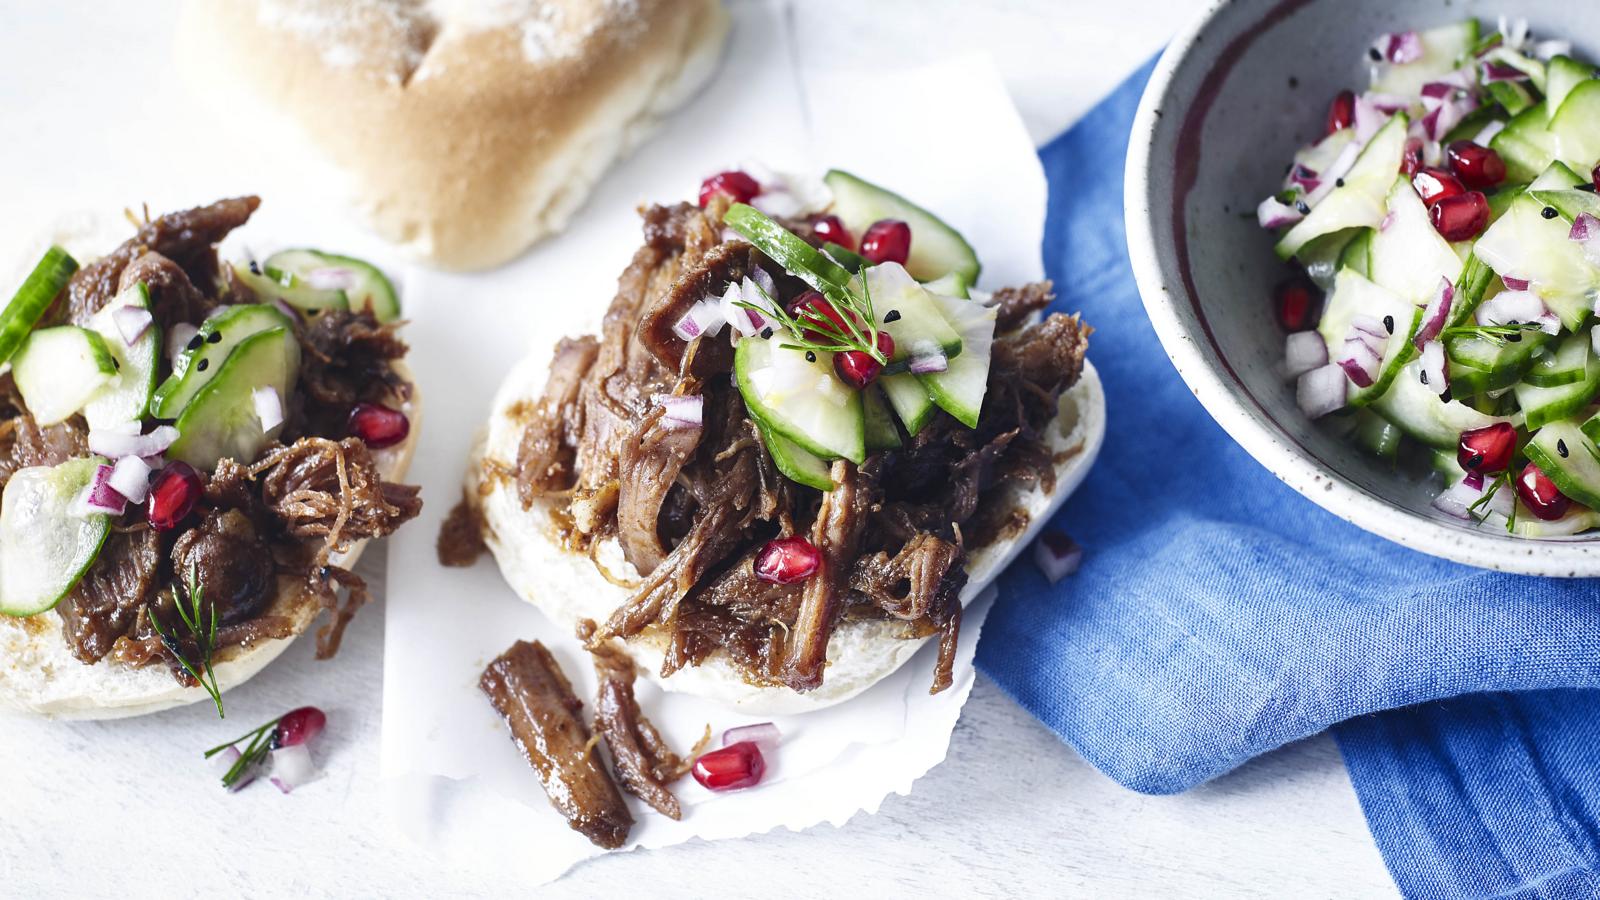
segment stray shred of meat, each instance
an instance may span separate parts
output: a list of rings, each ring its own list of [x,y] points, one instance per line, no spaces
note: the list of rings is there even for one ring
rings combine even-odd
[[[603,849],[617,849],[625,843],[634,821],[618,788],[602,762],[596,744],[582,718],[582,705],[555,659],[540,642],[518,641],[486,667],[479,681],[480,688],[506,724],[513,742],[536,774],[553,807],[567,819],[569,826]]]
[[[465,494],[447,516],[442,525],[436,541],[436,554],[441,565],[448,567],[470,567],[488,550],[485,541],[485,523],[481,512]]]

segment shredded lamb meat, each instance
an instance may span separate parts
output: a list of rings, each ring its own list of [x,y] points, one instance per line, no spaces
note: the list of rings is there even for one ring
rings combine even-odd
[[[520,501],[555,503],[567,512],[569,545],[581,551],[613,538],[644,579],[588,640],[591,650],[656,629],[670,637],[662,675],[725,652],[751,683],[812,691],[824,682],[829,639],[841,623],[861,618],[902,622],[907,638],[940,638],[933,691],[951,684],[968,552],[1027,524],[1006,488],[1036,485],[1053,490],[1055,459],[1043,436],[1057,414],[1060,393],[1078,380],[1089,331],[1076,316],[1055,314],[1028,325],[1055,298],[1048,282],[997,291],[998,326],[980,427],[971,430],[942,412],[900,448],[872,455],[862,466],[835,462],[832,491],[820,492],[781,478],[736,389],[729,385],[733,348],[727,334],[684,342],[671,328],[689,305],[760,268],[775,281],[781,303],[790,301],[807,287],[746,243],[724,239],[720,220],[728,205],[719,198],[704,210],[686,204],[642,208],[644,242],[619,281],[599,339],[568,340],[558,348],[544,398],[526,414],[515,474]],[[799,584],[775,585],[754,577],[754,557],[768,540],[806,534],[825,558],[821,571]],[[704,425],[698,429],[668,429],[653,398],[662,394],[701,395]],[[797,225],[794,232],[815,243],[809,228]]]

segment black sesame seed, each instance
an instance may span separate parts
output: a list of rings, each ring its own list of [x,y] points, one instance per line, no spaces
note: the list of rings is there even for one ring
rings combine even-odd
[[[219,331],[212,333],[206,338],[207,342],[214,344],[222,342],[222,335]]]
[[[773,329],[770,327],[766,327],[759,333],[763,339],[770,339],[773,335]]]
[[[1595,183],[1584,183],[1576,186],[1576,190],[1584,191],[1592,193],[1596,192],[1597,189]]]
[[[1375,47],[1371,47],[1368,52],[1370,58],[1375,62],[1383,60],[1383,54]]]
[[[114,369],[120,370],[121,364],[119,360],[113,357],[113,361]]]
[[[1296,201],[1296,209],[1303,215],[1309,215],[1311,210],[1308,204],[1303,200]]]
[[[251,260],[249,264],[249,269],[252,274],[259,275],[261,274],[261,269],[255,260]]]
[[[1557,218],[1560,214],[1556,208],[1547,206],[1542,211],[1542,217],[1548,220]]]
[[[885,323],[891,323],[897,321],[902,317],[898,310],[892,309],[885,313],[884,320]]]
[[[1522,338],[1522,334],[1513,332],[1505,336],[1505,341],[1512,343],[1519,343]]]
[[[1568,448],[1564,441],[1565,440],[1558,440],[1557,445],[1557,452],[1564,459],[1569,457],[1569,453]]]
[[[1395,331],[1395,320],[1393,315],[1386,315],[1383,320],[1384,327],[1389,334],[1393,335]]]
[[[201,358],[197,365],[197,371],[205,371],[209,366],[209,358]]]
[[[1420,374],[1420,379],[1422,384],[1429,384],[1430,382],[1428,374],[1426,370],[1422,370]]]
[[[811,351],[807,351],[805,355],[808,362],[812,362],[813,363],[817,361],[817,357],[815,353]]]
[[[1447,403],[1451,401],[1453,396],[1451,389],[1447,386],[1439,395],[1442,401]]]
[[[202,338],[197,333],[187,344],[185,348],[192,351],[199,349],[202,345]]]

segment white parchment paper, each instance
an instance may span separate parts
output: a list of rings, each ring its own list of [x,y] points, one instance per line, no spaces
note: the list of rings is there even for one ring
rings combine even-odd
[[[440,521],[459,496],[464,462],[501,377],[523,354],[546,354],[560,336],[596,331],[620,274],[640,241],[636,205],[692,198],[702,177],[749,159],[794,172],[843,167],[916,198],[961,229],[981,253],[986,287],[1037,279],[1046,187],[1030,140],[990,60],[975,56],[916,70],[813,71],[796,62],[789,20],[780,4],[735,3],[735,27],[728,56],[713,84],[633,158],[609,174],[568,232],[500,271],[469,276],[407,270],[404,296],[413,341],[412,366],[426,393],[425,423],[413,470],[428,503],[421,518],[392,539],[388,582],[382,767],[397,825],[431,851],[461,862],[515,867],[531,882],[550,880],[598,851],[554,813],[475,682],[486,663],[518,638],[546,642],[586,701],[594,695],[593,668],[574,638],[513,595],[490,560],[466,571],[439,567],[433,545]],[[988,607],[980,600],[966,615],[953,688],[931,697],[932,648],[855,700],[825,711],[778,721],[785,739],[759,789],[714,796],[687,778],[675,786],[686,813],[675,823],[630,799],[637,821],[630,846],[652,847],[844,821],[863,810],[873,813],[891,792],[902,793],[944,757],[952,730],[973,682],[972,653]],[[751,720],[704,701],[662,691],[641,678],[639,702],[675,747],[686,751],[709,723],[716,732]]]

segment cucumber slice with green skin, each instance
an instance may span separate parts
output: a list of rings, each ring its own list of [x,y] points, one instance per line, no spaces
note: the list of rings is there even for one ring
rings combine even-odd
[[[1355,407],[1365,406],[1383,395],[1403,367],[1417,352],[1410,341],[1421,321],[1423,309],[1351,270],[1342,270],[1338,276],[1318,330],[1329,349],[1329,359],[1337,361],[1357,315],[1364,315],[1381,322],[1393,321],[1394,330],[1387,342],[1378,377],[1370,387],[1362,388],[1350,384],[1349,405]]]
[[[239,281],[251,290],[260,304],[270,304],[279,300],[309,316],[315,316],[327,310],[347,311],[350,307],[349,300],[344,291],[335,289],[317,289],[305,284],[296,283],[291,275],[282,272],[279,277],[254,272],[248,263],[233,263],[233,274]]]
[[[1388,210],[1387,227],[1372,233],[1370,255],[1370,280],[1412,303],[1426,304],[1439,289],[1441,277],[1454,285],[1458,283],[1464,266],[1462,259],[1431,223],[1429,211],[1409,181],[1403,177],[1395,180],[1386,200]]]
[[[229,458],[248,465],[281,428],[281,423],[266,431],[262,428],[253,403],[253,392],[262,387],[273,387],[284,404],[291,395],[300,364],[301,348],[292,328],[276,328],[252,334],[235,347],[216,374],[189,402],[175,423],[180,435],[166,452],[170,458],[181,460],[203,471],[212,471],[220,459]]]
[[[1600,508],[1600,451],[1575,421],[1564,420],[1549,423],[1538,429],[1524,449],[1526,456],[1546,474],[1563,494],[1591,509]]]
[[[275,306],[264,304],[242,304],[227,309],[207,320],[174,361],[172,373],[156,390],[151,403],[151,415],[163,419],[176,419],[203,388],[219,375],[227,358],[240,343],[258,333],[278,328],[293,329],[293,322]]]
[[[55,467],[27,467],[12,474],[0,499],[0,614],[29,617],[52,609],[69,592],[95,560],[110,530],[110,516],[87,510],[80,499],[105,460],[95,457],[70,460]]]
[[[1490,210],[1490,216],[1489,221],[1491,225],[1500,219],[1510,207],[1513,202],[1526,194],[1527,186],[1519,184],[1505,185],[1487,194]]]
[[[851,233],[860,236],[872,223],[885,219],[899,219],[910,226],[912,237],[906,268],[920,281],[932,280],[950,272],[959,272],[971,285],[977,282],[981,267],[975,251],[960,233],[932,213],[895,193],[841,170],[831,170],[823,178],[832,192],[834,200],[832,210],[840,218]]]
[[[264,262],[266,270],[289,273],[296,283],[319,289],[343,290],[351,309],[360,311],[369,308],[380,322],[390,322],[399,318],[401,313],[398,297],[392,283],[381,270],[360,259],[304,248],[296,248],[275,253]]]
[[[899,448],[902,444],[901,436],[895,422],[895,417],[879,385],[871,384],[862,393],[862,402],[864,422],[864,437],[866,448],[869,452]]]
[[[1526,372],[1522,379],[1530,386],[1541,388],[1555,388],[1577,383],[1585,379],[1593,362],[1592,342],[1587,334],[1580,333],[1566,337],[1552,354],[1541,356]]]
[[[940,353],[953,360],[965,352],[962,336],[946,318],[936,296],[911,276],[906,268],[892,262],[868,267],[856,281],[857,293],[870,299],[874,319],[881,330],[887,332],[894,341],[894,362],[904,362],[916,356]]]
[[[1571,417],[1585,408],[1600,390],[1600,361],[1590,355],[1583,379],[1557,387],[1537,387],[1522,381],[1512,389],[1518,405],[1525,418],[1526,428],[1532,432],[1550,423]],[[1588,343],[1589,339],[1585,333],[1568,338]]]
[[[850,271],[785,228],[774,220],[752,207],[738,203],[731,205],[724,218],[724,225],[739,234],[788,272],[801,279],[835,303],[848,302],[847,290],[853,276]]]
[[[1490,147],[1498,153],[1507,166],[1507,181],[1513,183],[1529,183],[1548,167],[1559,155],[1558,142],[1551,132],[1547,105],[1542,102],[1512,117],[1504,129],[1491,140]]]
[[[938,408],[926,388],[915,375],[907,374],[882,375],[877,382],[906,431],[911,436],[917,435],[931,419]]]
[[[1328,135],[1316,144],[1296,152],[1294,159],[1295,163],[1320,174],[1333,165],[1355,137],[1354,129],[1347,127]]]
[[[1564,163],[1559,161],[1554,161],[1535,179],[1527,187],[1527,191],[1536,193],[1542,191],[1569,190],[1590,180],[1580,176]]]
[[[1485,232],[1474,247],[1474,253],[1503,277],[1515,277],[1530,280],[1533,291],[1538,294],[1569,330],[1579,329],[1592,311],[1590,292],[1600,288],[1600,270],[1586,259],[1581,245],[1569,239],[1570,226],[1558,215],[1550,219],[1544,217],[1545,206],[1531,195],[1525,195],[1513,203],[1506,213]]]
[[[1537,105],[1539,101],[1528,88],[1520,83],[1511,81],[1487,83],[1486,88],[1492,99],[1505,109],[1513,117]]]
[[[84,405],[83,413],[91,431],[113,428],[130,422],[138,423],[147,415],[155,388],[162,344],[159,325],[152,322],[133,344],[128,344],[114,319],[117,309],[134,308],[149,311],[151,302],[149,291],[144,283],[138,283],[124,291],[92,317],[89,324],[102,338],[116,365],[117,374]]]
[[[1422,86],[1456,70],[1479,41],[1479,24],[1475,18],[1419,32],[1423,51],[1420,59],[1403,65],[1391,64],[1381,66],[1373,82],[1372,91],[1410,97],[1421,95]]]
[[[1293,227],[1280,241],[1274,250],[1281,259],[1291,259],[1314,238],[1348,228],[1362,227],[1375,228],[1381,224],[1387,213],[1385,201],[1399,171],[1409,124],[1408,116],[1398,113],[1374,135],[1344,178],[1344,186],[1334,189],[1315,206],[1307,217]]]
[[[1600,197],[1591,191],[1567,189],[1563,190],[1532,190],[1530,195],[1542,205],[1555,208],[1565,222],[1570,223],[1584,213],[1600,217]]]
[[[783,348],[781,338],[748,337],[740,341],[735,352],[734,376],[751,415],[775,433],[816,456],[829,460],[842,457],[859,464],[866,458],[861,393],[845,385],[834,375],[830,353],[814,353],[815,362],[807,360],[805,351]]]
[[[1358,445],[1376,457],[1392,462],[1397,459],[1403,435],[1403,430],[1380,415],[1368,410],[1360,410],[1357,414],[1357,420],[1352,436]]]
[[[1518,514],[1515,521],[1511,526],[1511,533],[1521,537],[1542,538],[1573,536],[1600,527],[1600,513],[1576,504],[1561,518],[1553,521],[1542,520],[1530,514],[1522,507],[1519,500]]]
[[[969,428],[976,428],[987,386],[993,340],[997,317],[997,309],[972,301],[932,294],[944,316],[959,329],[964,349],[960,356],[950,360],[945,372],[917,376],[937,405]]]
[[[1540,332],[1527,332],[1515,336],[1517,340],[1497,340],[1469,333],[1448,334],[1443,341],[1452,366],[1464,366],[1483,371],[1490,376],[1481,384],[1473,384],[1479,390],[1496,390],[1514,385],[1534,363],[1553,336]],[[1452,380],[1456,376],[1452,367]]]
[[[1552,58],[1546,66],[1546,90],[1547,110],[1553,114],[1560,109],[1575,88],[1585,81],[1595,79],[1597,75],[1595,67],[1579,62],[1568,56],[1559,55]]]
[[[968,299],[970,295],[969,290],[971,285],[958,273],[953,272],[927,283],[923,286],[932,293],[954,298]]]
[[[1371,405],[1372,410],[1419,442],[1442,451],[1453,451],[1459,444],[1462,432],[1489,426],[1504,419],[1484,414],[1458,401],[1444,401],[1435,388],[1422,384],[1420,363],[1414,362],[1404,368],[1389,390]]]
[[[868,260],[856,253],[833,242],[825,242],[822,247],[823,251],[841,266],[853,274],[859,273],[863,269],[871,264]]]
[[[51,425],[62,421],[83,409],[86,403],[117,375],[116,361],[99,333],[77,326],[60,326],[34,331],[18,350],[12,360],[14,381],[34,418],[40,425]]]
[[[9,360],[26,339],[34,326],[79,267],[75,259],[59,246],[52,246],[44,254],[24,281],[0,315],[0,363]]]
[[[757,425],[770,455],[781,474],[795,482],[824,491],[831,490],[833,486],[830,463],[812,454],[773,431],[758,421]]]
[[[1325,292],[1331,289],[1335,276],[1340,269],[1349,266],[1365,275],[1370,271],[1369,258],[1371,228],[1341,230],[1315,239],[1303,246],[1297,255],[1297,260],[1309,278]]]
[[[1555,136],[1559,152],[1556,157],[1578,171],[1590,171],[1600,159],[1600,79],[1591,79],[1582,82],[1573,88],[1550,119],[1550,131]]]
[[[1467,321],[1481,304],[1490,294],[1491,286],[1499,286],[1496,274],[1474,254],[1467,260],[1460,277],[1447,326],[1455,326]]]

